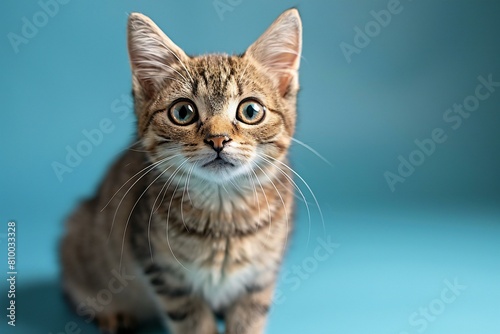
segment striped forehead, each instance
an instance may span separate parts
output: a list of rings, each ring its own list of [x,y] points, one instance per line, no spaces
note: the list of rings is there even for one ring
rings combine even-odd
[[[193,89],[192,93],[199,107],[201,113],[207,116],[227,112],[229,104],[236,99],[242,94],[241,83],[238,82],[236,67],[236,62],[231,56],[217,55],[212,55],[204,57],[198,61],[194,78]]]

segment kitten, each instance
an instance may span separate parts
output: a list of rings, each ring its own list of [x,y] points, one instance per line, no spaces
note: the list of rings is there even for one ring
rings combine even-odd
[[[212,54],[193,57],[187,55],[176,45],[146,16],[136,13],[130,15],[128,23],[128,47],[132,71],[138,143],[120,157],[107,174],[95,197],[83,203],[69,218],[66,235],[61,244],[64,288],[80,315],[89,321],[96,319],[103,333],[117,333],[125,329],[132,330],[137,321],[160,315],[171,334],[215,334],[217,330],[214,314],[222,314],[227,334],[263,333],[273,295],[273,291],[290,230],[293,207],[293,175],[287,164],[287,154],[296,123],[296,102],[301,45],[301,21],[297,10],[291,9],[283,13],[258,40],[241,55]]]

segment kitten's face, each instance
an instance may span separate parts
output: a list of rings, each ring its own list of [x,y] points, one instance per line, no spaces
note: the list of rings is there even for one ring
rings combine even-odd
[[[296,114],[295,103],[298,87],[297,72],[300,55],[300,20],[295,10],[281,16],[261,38],[249,48],[244,56],[210,55],[195,57],[189,57],[171,41],[147,18],[139,14],[132,14],[129,23],[129,48],[134,78],[134,92],[138,117],[139,135],[152,160],[156,162],[165,159],[164,166],[181,174],[192,173],[206,180],[221,183],[254,170],[263,170],[275,163],[273,159],[282,159],[286,153],[294,130]]]
[[[285,153],[292,135],[295,111],[287,109],[270,81],[249,62],[239,57],[217,56],[207,56],[187,61],[185,65],[193,79],[192,81],[182,68],[177,69],[182,75],[184,71],[185,80],[178,74],[179,81],[171,81],[155,99],[155,103],[150,107],[144,120],[149,120],[142,136],[145,145],[156,160],[178,154],[177,163],[186,162],[183,166],[184,170],[192,168],[195,174],[209,180],[222,180],[231,178],[256,167],[256,163],[262,164],[267,155],[278,158]]]

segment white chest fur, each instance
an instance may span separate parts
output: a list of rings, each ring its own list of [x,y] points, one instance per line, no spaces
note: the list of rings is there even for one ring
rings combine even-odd
[[[196,291],[204,296],[205,300],[216,310],[229,304],[245,291],[246,287],[251,285],[251,283],[256,279],[257,272],[253,267],[248,266],[229,274],[223,271],[215,269],[208,270],[210,269],[191,268],[188,277]]]

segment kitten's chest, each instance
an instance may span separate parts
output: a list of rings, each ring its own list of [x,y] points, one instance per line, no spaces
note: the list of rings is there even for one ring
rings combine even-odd
[[[276,201],[272,193],[260,203],[258,196],[238,197],[227,197],[233,194],[225,193],[220,204],[209,195],[201,196],[194,193],[190,196],[174,196],[166,211],[162,206],[155,215],[156,233],[152,233],[154,248],[161,251],[163,258],[184,272],[184,276],[191,287],[199,294],[216,310],[226,306],[249,288],[269,281],[279,263],[287,233],[288,223],[279,210],[281,206],[275,210]]]
[[[192,229],[187,230],[183,227],[182,232],[175,228],[170,229],[167,234],[164,228],[160,233],[153,233],[153,245],[158,259],[166,261],[169,266],[177,267],[183,274],[189,285],[211,305],[213,309],[219,309],[229,304],[249,287],[254,286],[256,282],[262,278],[267,269],[273,265],[271,260],[273,257],[263,245],[265,236],[258,233],[242,236],[227,236],[215,237],[213,233],[205,235]]]
[[[259,275],[259,271],[256,265],[248,263],[244,266],[235,266],[231,264],[232,260],[230,254],[223,255],[218,253],[216,257],[220,257],[224,259],[220,261],[215,260],[210,266],[202,266],[194,264],[190,266],[187,278],[195,291],[202,295],[214,309],[219,309],[227,305],[239,295],[245,291],[246,287],[251,286]]]

